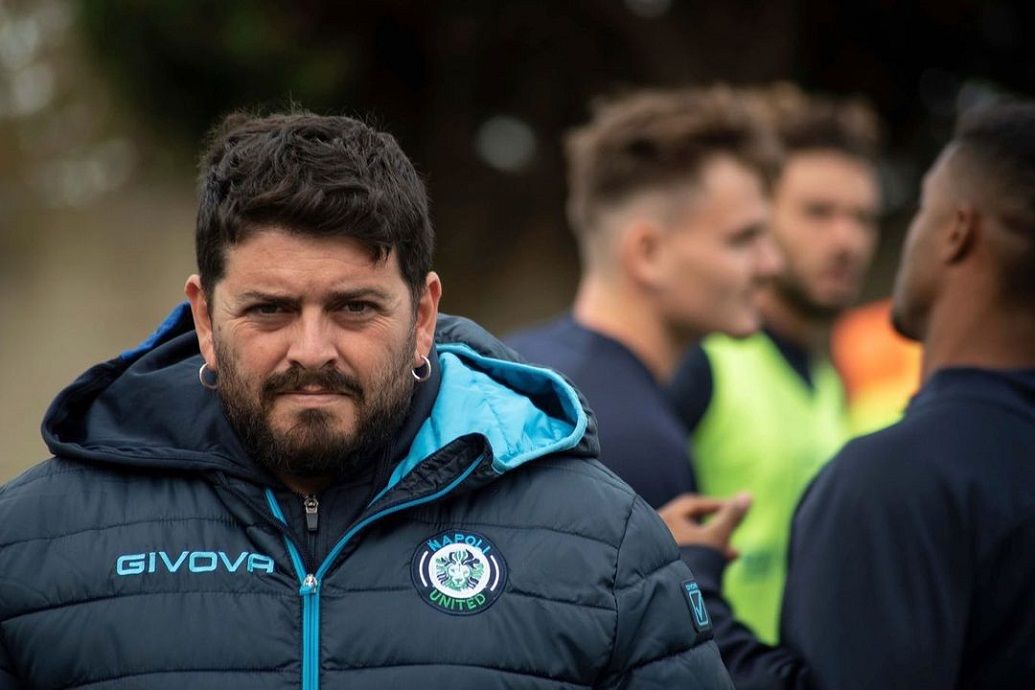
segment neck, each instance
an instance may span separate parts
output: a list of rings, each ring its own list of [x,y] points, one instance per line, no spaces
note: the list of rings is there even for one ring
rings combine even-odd
[[[305,476],[299,476],[280,471],[274,474],[291,491],[301,496],[306,496],[320,493],[329,486],[333,481],[333,475]]]
[[[994,369],[1035,368],[1035,318],[1030,307],[987,308],[961,295],[961,299],[943,299],[932,311],[923,343],[924,351],[922,373],[924,381],[938,369],[959,366],[969,366]]]
[[[677,335],[660,319],[650,301],[629,289],[625,289],[591,275],[586,275],[581,281],[573,307],[573,314],[577,322],[586,327],[617,340],[634,353],[649,370],[657,382],[663,384],[669,381],[686,350],[698,338],[690,335]]]
[[[806,313],[777,292],[773,287],[762,292],[760,305],[765,325],[782,338],[814,355],[824,354],[829,348],[831,325],[830,319]]]

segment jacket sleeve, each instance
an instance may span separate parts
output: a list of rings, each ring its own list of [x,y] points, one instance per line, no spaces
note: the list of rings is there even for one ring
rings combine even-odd
[[[971,594],[972,561],[966,520],[972,509],[964,492],[959,492],[937,472],[938,460],[924,458],[933,451],[922,444],[910,444],[899,430],[863,438],[848,445],[821,473],[803,498],[795,517],[782,615],[782,640],[805,658],[822,689],[955,687],[961,663]],[[941,437],[952,436],[952,429],[939,429]]]
[[[596,687],[633,690],[651,688],[683,688],[697,690],[732,690],[732,685],[711,635],[710,622],[701,599],[693,600],[688,593],[688,584],[693,588],[693,577],[682,561],[668,531],[655,512],[638,495],[634,501],[627,521],[625,534],[618,551],[614,590],[616,617],[615,635],[609,668]]]
[[[814,687],[810,671],[801,658],[788,648],[768,645],[760,641],[751,630],[736,620],[729,604],[722,595],[721,584],[727,558],[721,553],[710,547],[680,547],[681,558],[695,574],[712,620],[715,638],[722,657],[738,690],[810,690]]]

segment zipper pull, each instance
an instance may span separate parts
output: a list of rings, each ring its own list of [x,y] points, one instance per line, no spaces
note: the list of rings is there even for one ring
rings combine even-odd
[[[319,502],[315,495],[310,494],[304,498],[303,503],[306,519],[306,527],[308,532],[316,532],[318,528],[318,512]]]
[[[304,596],[312,594],[316,592],[320,584],[314,574],[307,574],[303,581],[301,588],[300,586],[299,594]]]

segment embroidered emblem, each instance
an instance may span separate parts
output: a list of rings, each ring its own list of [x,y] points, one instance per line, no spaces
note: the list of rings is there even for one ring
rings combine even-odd
[[[698,585],[694,580],[683,581],[683,589],[691,611],[693,625],[698,633],[704,633],[710,630],[712,626],[709,615],[706,609],[702,594]]]
[[[437,610],[454,615],[470,615],[482,612],[498,598],[505,585],[507,577],[506,563],[493,544],[483,535],[471,532],[453,530],[440,533],[422,542],[415,552],[411,564],[411,573],[414,584],[424,601]]]

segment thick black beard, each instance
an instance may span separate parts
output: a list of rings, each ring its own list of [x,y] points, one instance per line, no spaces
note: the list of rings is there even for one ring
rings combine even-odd
[[[299,477],[335,476],[342,477],[357,476],[384,460],[406,416],[410,400],[408,395],[405,401],[388,409],[371,410],[361,421],[361,425],[352,436],[345,438],[332,434],[328,426],[329,416],[321,410],[307,410],[300,413],[298,423],[286,436],[278,437],[268,425],[264,415],[251,406],[241,406],[224,398],[224,411],[249,455],[260,465],[275,475],[286,474]]]
[[[252,401],[238,375],[232,355],[217,347],[217,360],[219,368],[218,390],[225,414],[251,458],[275,475],[287,474],[299,477],[329,476],[355,476],[384,461],[409,409],[414,388],[406,383],[411,375],[408,367],[393,372],[394,378],[384,382],[379,391],[364,392],[358,381],[336,371],[293,371],[271,376],[263,385],[260,402]],[[269,409],[278,390],[295,390],[302,381],[354,396],[357,408],[356,432],[348,436],[337,434],[330,428],[330,416],[321,409],[301,411],[293,428],[284,434],[276,434],[267,422]]]

